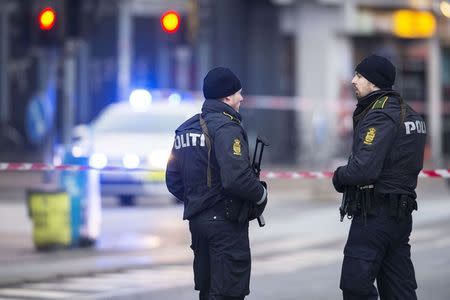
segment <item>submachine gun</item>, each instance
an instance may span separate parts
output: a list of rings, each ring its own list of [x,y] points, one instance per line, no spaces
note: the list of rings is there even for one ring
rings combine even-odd
[[[252,163],[252,168],[258,179],[260,178],[261,166],[262,157],[264,149],[265,146],[269,146],[270,145],[265,137],[258,136],[257,135],[255,148]],[[265,220],[263,215],[262,214],[256,218],[260,227],[266,226],[265,225]]]

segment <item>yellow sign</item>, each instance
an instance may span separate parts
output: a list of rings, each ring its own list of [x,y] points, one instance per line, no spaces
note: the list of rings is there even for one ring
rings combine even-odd
[[[37,247],[58,246],[69,246],[71,242],[71,229],[70,206],[70,199],[67,193],[63,192],[30,192],[28,196],[29,206],[31,216],[33,224],[33,236],[34,242]]]
[[[364,142],[364,144],[370,145],[372,144],[376,134],[376,129],[372,127],[373,128],[369,128],[366,135]]]
[[[238,139],[234,139],[233,148],[233,154],[235,155],[239,155],[240,157],[241,153],[241,149],[240,140]]]
[[[433,14],[427,11],[420,11],[408,10],[404,9],[395,11],[393,15],[393,32],[396,36],[404,38],[427,38],[432,37],[436,30],[436,20]]]

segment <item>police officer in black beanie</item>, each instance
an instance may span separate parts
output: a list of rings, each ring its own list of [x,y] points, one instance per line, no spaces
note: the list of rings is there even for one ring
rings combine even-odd
[[[231,70],[221,67],[210,70],[204,79],[203,90],[205,101],[202,108],[202,113],[194,116],[186,121],[176,129],[174,144],[166,173],[166,183],[169,191],[180,200],[184,202],[184,212],[183,219],[188,219],[192,242],[191,247],[194,253],[194,275],[195,289],[200,291],[198,299],[231,300],[244,299],[249,293],[251,262],[248,231],[249,220],[256,218],[262,213],[267,202],[267,185],[259,181],[251,168],[247,135],[241,124],[240,105],[243,100],[241,93],[241,82]]]
[[[405,300],[416,299],[415,291],[417,287],[413,265],[410,256],[409,238],[412,228],[412,211],[417,209],[416,195],[415,191],[418,175],[423,165],[423,159],[426,136],[426,126],[421,116],[405,103],[399,93],[392,89],[395,79],[395,67],[387,58],[371,54],[357,65],[352,83],[358,102],[353,115],[354,135],[352,149],[347,165],[339,167],[334,173],[333,182],[336,191],[344,194],[340,210],[342,220],[346,214],[352,221],[344,253],[340,285],[344,299],[400,299]],[[377,288],[373,285],[376,279]]]

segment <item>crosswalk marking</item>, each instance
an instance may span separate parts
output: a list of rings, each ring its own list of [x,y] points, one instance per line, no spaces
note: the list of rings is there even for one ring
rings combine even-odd
[[[23,297],[31,297],[49,299],[66,299],[70,297],[74,297],[78,294],[74,293],[65,292],[57,291],[50,291],[33,289],[21,288],[7,288],[3,289],[0,289],[0,296]]]
[[[305,248],[318,247],[325,242],[333,241],[337,237],[330,235],[321,235],[323,236],[305,237],[301,239],[295,239],[291,238],[283,239],[274,244],[273,242],[261,244],[256,247],[252,250],[252,255],[258,255],[271,253],[282,252],[286,253],[287,252],[295,251],[297,252]]]
[[[145,269],[131,270],[115,273],[98,274],[94,276],[85,276],[68,278],[57,281],[46,282],[42,283],[27,283],[15,288],[0,288],[0,297],[15,297],[13,298],[0,298],[0,300],[9,299],[19,300],[26,299],[77,299],[86,296],[93,296],[97,295],[100,299],[102,295],[110,294],[113,291],[120,291],[137,289],[138,290],[143,289],[151,291],[165,289],[182,286],[193,286],[193,278],[192,267],[182,266],[170,266],[159,269]]]
[[[54,290],[74,291],[93,292],[98,292],[110,290],[114,288],[114,285],[110,284],[106,284],[102,285],[99,284],[91,285],[74,281],[71,281],[70,279],[62,282],[42,283],[31,284],[27,284],[27,288],[33,289]]]
[[[252,275],[263,275],[272,274],[287,273],[310,267],[330,264],[338,261],[343,258],[342,252],[333,250],[303,250],[298,253],[280,256],[276,256],[264,259],[264,262],[255,262],[253,265]]]

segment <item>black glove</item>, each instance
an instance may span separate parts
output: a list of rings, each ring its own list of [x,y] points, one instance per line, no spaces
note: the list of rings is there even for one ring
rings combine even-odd
[[[263,211],[267,203],[268,197],[268,192],[267,183],[264,181],[260,181],[261,185],[262,184],[266,191],[266,197],[264,201],[262,201],[264,202],[260,204],[256,204],[255,203],[256,207],[260,206],[261,213],[260,212],[258,216],[260,216],[262,214],[262,210]],[[261,208],[263,206],[264,208]]]
[[[338,174],[338,170],[343,167],[338,167],[335,171],[332,180],[332,182],[336,191],[340,193],[343,193],[345,189],[345,185],[341,184],[339,180]]]
[[[263,211],[264,211],[267,204],[268,198],[268,194],[266,194],[266,198],[264,200],[261,204],[251,203],[247,201],[243,203],[238,219],[239,222],[242,223],[248,221],[253,220],[262,215]],[[267,184],[264,180],[259,182],[263,185],[267,193]]]
[[[264,187],[267,191],[267,183],[264,181],[260,181],[260,182]]]

